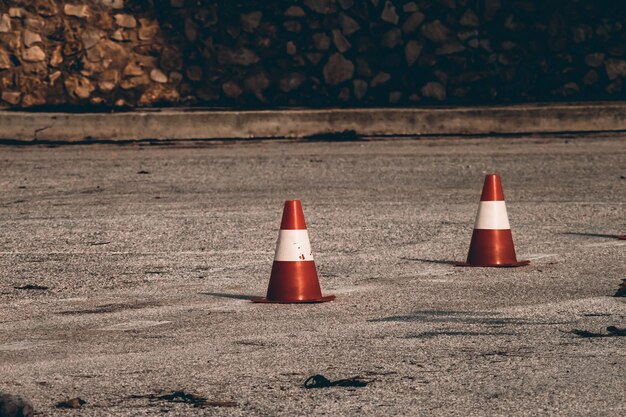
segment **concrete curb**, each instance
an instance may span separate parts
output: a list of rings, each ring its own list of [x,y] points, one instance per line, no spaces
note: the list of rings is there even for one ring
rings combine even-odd
[[[365,137],[512,134],[626,131],[626,102],[551,104],[530,104],[505,106],[451,107],[398,109],[392,108],[360,109],[239,110],[173,109],[138,111],[123,113],[89,113],[85,114],[0,111],[0,141],[44,141],[67,142],[98,141],[220,139],[299,138],[348,132]]]

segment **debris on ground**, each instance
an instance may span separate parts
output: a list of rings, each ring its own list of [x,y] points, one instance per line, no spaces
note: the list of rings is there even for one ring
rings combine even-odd
[[[614,297],[626,297],[626,279],[622,279],[622,282],[614,295]]]
[[[607,330],[612,336],[626,336],[626,328],[619,328],[615,326],[609,326],[608,325]]]
[[[56,404],[56,408],[65,409],[77,409],[81,408],[85,403],[86,405],[86,401],[78,397],[70,399],[69,399],[65,401],[62,401]]]
[[[28,400],[21,396],[2,393],[0,393],[0,417],[32,417],[34,413],[32,404]]]
[[[364,387],[376,380],[366,380],[359,376],[347,379],[343,379],[332,381],[322,375],[317,374],[308,378],[304,383],[304,388],[308,389],[321,388],[327,388],[337,386],[344,387],[348,387],[359,388]]]
[[[574,329],[571,333],[584,338],[596,338],[611,337],[615,337],[626,336],[626,328],[619,328],[615,326],[608,326],[606,329],[609,334],[598,333],[582,330]]]
[[[236,407],[238,403],[231,401],[210,401],[206,398],[195,394],[182,391],[175,391],[171,393],[162,395],[151,394],[147,395],[135,395],[130,398],[147,398],[152,401],[163,401],[173,403],[183,403],[192,405],[196,408],[215,407]]]
[[[27,285],[19,286],[15,286],[14,289],[21,290],[47,290],[50,288],[49,287],[37,285],[35,284],[25,284]]]

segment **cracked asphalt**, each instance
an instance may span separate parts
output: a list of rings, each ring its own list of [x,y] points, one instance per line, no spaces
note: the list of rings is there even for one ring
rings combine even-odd
[[[470,416],[475,415],[585,415],[622,416],[626,414],[626,339],[606,330],[610,326],[626,328],[626,299],[612,297],[625,275],[625,243],[613,236],[626,233],[626,147],[621,136],[481,138],[331,142],[319,141],[203,142],[172,146],[165,144],[0,147],[0,391],[27,396],[42,416],[170,415],[269,416],[314,415],[355,416],[402,415]],[[283,205],[285,199],[302,199],[323,292],[338,296],[336,302],[313,305],[257,305],[247,299],[265,294]],[[518,258],[532,260],[528,267],[508,269],[456,268],[451,264],[466,257],[485,172],[501,173]],[[305,380],[316,373],[333,380],[358,377],[371,382],[364,387],[302,388]],[[178,390],[207,399],[197,406],[158,398]],[[57,409],[55,403],[78,396],[87,402],[78,410]]]

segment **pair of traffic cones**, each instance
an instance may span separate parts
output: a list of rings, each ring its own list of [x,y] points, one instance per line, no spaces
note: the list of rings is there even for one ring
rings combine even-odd
[[[314,259],[312,253],[302,207],[300,200],[290,200],[285,202],[282,220],[268,289],[266,297],[252,300],[261,303],[319,303],[335,300],[334,296],[323,296],[320,287]],[[489,267],[514,267],[528,265],[530,261],[517,261],[500,178],[497,174],[486,175],[467,260],[468,261],[454,264],[460,266]]]

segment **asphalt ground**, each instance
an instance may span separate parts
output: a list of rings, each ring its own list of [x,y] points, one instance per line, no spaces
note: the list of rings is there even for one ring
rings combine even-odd
[[[396,415],[585,415],[622,416],[626,414],[626,339],[607,331],[607,326],[626,327],[626,299],[612,297],[625,274],[625,242],[613,237],[626,232],[626,146],[622,136],[588,137],[398,140],[343,142],[310,141],[216,142],[181,145],[87,145],[52,147],[0,147],[0,391],[29,397],[40,415],[123,416],[158,415],[276,416],[307,415],[361,416]],[[311,305],[258,305],[246,299],[265,294],[283,205],[285,199],[302,199],[323,292],[338,296],[335,302]],[[501,173],[518,257],[531,260],[530,266],[508,269],[454,267],[451,262],[465,259],[485,172]],[[363,387],[302,388],[305,380],[316,373],[334,381],[356,377],[372,382]],[[178,391],[204,398],[190,404],[158,397]],[[79,410],[58,409],[54,405],[75,396],[87,401]]]

